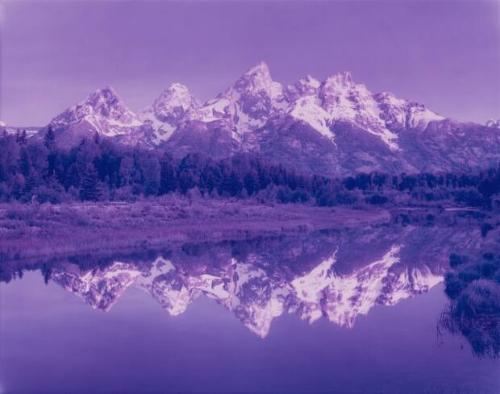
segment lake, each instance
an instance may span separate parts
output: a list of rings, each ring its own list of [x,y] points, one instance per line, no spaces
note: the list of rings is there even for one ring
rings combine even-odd
[[[15,261],[2,264],[0,291],[0,393],[91,393],[222,392],[226,393],[259,392],[308,393],[500,393],[500,364],[498,358],[478,355],[464,336],[447,331],[440,322],[450,302],[444,291],[443,281],[450,253],[481,252],[489,248],[477,225],[463,223],[438,225],[382,225],[217,243],[167,245],[161,250],[143,250],[121,255],[81,255],[42,261]]]

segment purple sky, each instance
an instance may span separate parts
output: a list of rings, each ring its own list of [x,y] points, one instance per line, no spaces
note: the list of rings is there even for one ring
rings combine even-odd
[[[321,79],[333,73],[351,70],[354,80],[365,83],[371,91],[391,91],[399,96],[421,102],[437,112],[456,119],[483,122],[490,118],[500,118],[500,1],[435,1],[289,2],[281,1],[259,2],[228,1],[224,2],[142,2],[6,1],[0,11],[1,35],[1,95],[0,118],[12,125],[43,125],[66,107],[85,98],[89,92],[106,85],[112,85],[132,110],[140,110],[150,104],[163,88],[176,81],[186,84],[199,99],[206,99],[223,90],[248,68],[262,60],[267,61],[275,80],[288,84],[307,73]]]

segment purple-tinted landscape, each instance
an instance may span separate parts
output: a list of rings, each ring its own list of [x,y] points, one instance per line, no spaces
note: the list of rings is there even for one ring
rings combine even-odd
[[[492,1],[177,1],[100,1],[8,1],[0,3],[0,393],[500,393],[500,3]]]

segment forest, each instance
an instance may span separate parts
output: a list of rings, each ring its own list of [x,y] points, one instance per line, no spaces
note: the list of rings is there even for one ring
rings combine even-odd
[[[4,133],[0,138],[0,202],[49,203],[55,204],[72,201],[131,201],[174,193],[207,198],[233,198],[242,199],[253,198],[262,202],[295,203],[323,206],[348,205],[448,205],[490,208],[498,208],[500,185],[500,166],[473,173],[439,173],[407,174],[363,173],[343,178],[332,179],[316,175],[302,174],[252,154],[238,154],[230,158],[218,161],[196,154],[189,154],[181,158],[174,158],[171,153],[162,148],[152,149],[119,145],[97,135],[92,138],[83,139],[80,144],[70,149],[58,148],[55,133],[50,128],[43,137],[28,137],[22,131],[15,135]]]

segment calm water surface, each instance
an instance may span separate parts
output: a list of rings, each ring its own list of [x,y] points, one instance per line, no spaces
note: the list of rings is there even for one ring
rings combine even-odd
[[[469,343],[462,337],[444,332],[437,324],[448,303],[442,284],[449,253],[459,248],[481,248],[481,237],[477,229],[425,227],[387,228],[382,227],[211,245],[182,245],[154,254],[109,257],[79,256],[37,265],[19,262],[4,268],[0,290],[0,393],[210,392],[461,393],[500,393],[499,360],[474,356]]]

